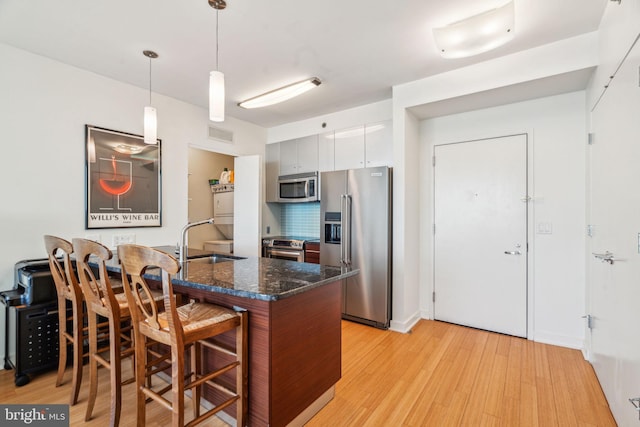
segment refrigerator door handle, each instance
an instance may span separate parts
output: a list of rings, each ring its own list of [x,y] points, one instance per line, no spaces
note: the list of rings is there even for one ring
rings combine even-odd
[[[346,204],[346,196],[347,195],[343,194],[339,196],[341,197],[340,204],[340,211],[341,215],[340,217],[341,225],[340,223],[341,228],[340,247],[340,263],[344,266],[346,263],[346,254],[345,256],[346,241],[343,239],[346,234],[346,230],[344,226],[345,221],[344,220],[345,216]]]
[[[345,247],[344,251],[345,255],[345,265],[351,265],[351,227],[352,221],[351,217],[352,211],[352,199],[350,195],[345,195],[346,215],[345,220],[343,223],[345,226],[343,235]]]

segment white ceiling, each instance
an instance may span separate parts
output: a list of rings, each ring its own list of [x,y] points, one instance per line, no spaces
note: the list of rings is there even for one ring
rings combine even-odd
[[[299,0],[227,0],[227,9],[219,13],[219,69],[225,73],[227,98],[226,114],[265,127],[296,121],[390,98],[392,86],[596,30],[608,0],[515,0],[516,34],[512,42],[491,52],[464,59],[441,59],[434,45],[431,29],[504,4],[506,0],[326,0],[322,2]],[[0,0],[0,41],[7,44],[124,82],[149,89],[149,61],[141,52],[146,49],[155,50],[160,56],[153,61],[153,91],[207,108],[208,72],[215,69],[216,13],[205,0]],[[237,102],[267,91],[311,76],[318,76],[324,82],[319,88],[279,105],[246,111],[236,106]],[[549,92],[568,91],[559,80],[552,81]],[[587,79],[566,78],[566,84],[572,87],[584,85]],[[439,106],[454,111],[457,100]],[[514,98],[516,94],[502,91],[500,97]]]

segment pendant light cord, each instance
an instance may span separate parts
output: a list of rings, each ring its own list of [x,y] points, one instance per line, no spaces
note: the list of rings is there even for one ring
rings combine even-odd
[[[219,53],[219,9],[216,9],[216,71],[219,71],[218,59]]]
[[[152,87],[152,75],[151,71],[152,63],[151,65],[152,59],[153,58],[149,57],[149,105],[151,105]]]

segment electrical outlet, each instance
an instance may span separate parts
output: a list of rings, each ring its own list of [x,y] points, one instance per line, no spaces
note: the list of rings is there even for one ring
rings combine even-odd
[[[85,239],[94,241],[100,243],[101,243],[101,238],[100,234],[86,234],[84,237]]]
[[[135,244],[135,234],[119,234],[113,236],[112,245],[112,247],[116,247],[122,244]]]

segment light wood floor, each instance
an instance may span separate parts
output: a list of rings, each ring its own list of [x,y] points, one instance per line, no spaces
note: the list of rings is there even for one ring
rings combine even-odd
[[[536,343],[518,338],[423,319],[409,335],[383,331],[349,322],[343,322],[343,363],[342,378],[336,386],[336,397],[309,423],[307,427],[336,426],[482,426],[486,425],[517,426],[616,426],[590,363],[585,362],[580,351]]]
[[[616,426],[591,366],[585,361],[579,351],[527,341],[523,339],[437,322],[422,320],[409,335],[385,331],[349,322],[343,322],[343,355],[342,378],[336,386],[336,397],[308,423],[307,427],[342,426],[475,426],[491,425],[512,426]],[[55,388],[55,372],[38,375],[26,386],[15,388],[13,380],[13,371],[0,371],[0,403],[69,403],[69,384]],[[108,381],[105,370],[100,370],[102,398],[97,400],[92,421],[83,423],[88,391],[83,382],[79,403],[70,409],[71,425],[104,426],[108,421]],[[135,426],[135,402],[133,385],[124,387],[122,427]],[[155,404],[150,404],[147,409],[147,426],[166,426],[170,420],[167,411]],[[215,418],[204,425],[210,426],[227,426]]]

